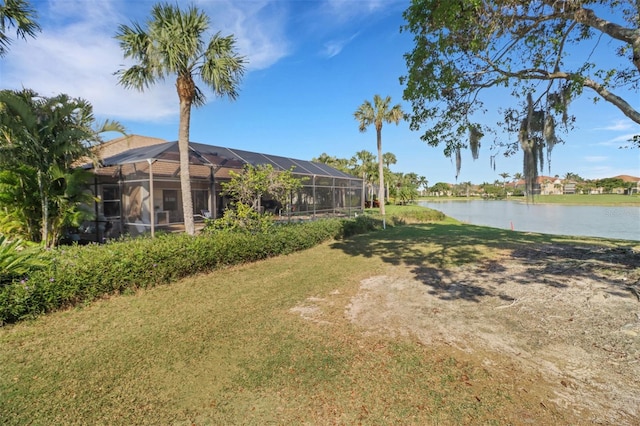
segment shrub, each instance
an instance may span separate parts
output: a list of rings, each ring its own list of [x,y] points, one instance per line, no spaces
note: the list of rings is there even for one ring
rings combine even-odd
[[[241,203],[236,203],[235,208],[231,209],[226,209],[223,216],[217,219],[208,219],[202,233],[209,233],[221,231],[232,232],[266,233],[270,230],[274,222],[273,216],[269,214],[261,214],[248,205]]]
[[[128,238],[101,245],[74,246],[60,247],[43,253],[44,267],[30,273],[28,279],[0,287],[0,325],[81,303],[85,303],[105,295],[165,284],[193,274],[211,271],[225,266],[248,262],[293,252],[311,247],[329,239],[352,235],[378,228],[374,218],[360,217],[354,220],[327,219],[304,223],[271,225],[268,232],[245,232],[209,231],[197,236],[181,234],[162,234],[153,239],[149,237]]]

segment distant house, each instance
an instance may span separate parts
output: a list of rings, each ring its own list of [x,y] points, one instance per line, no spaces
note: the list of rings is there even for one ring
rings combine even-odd
[[[538,176],[533,185],[533,195],[558,195],[570,193],[575,195],[576,191],[576,182],[563,182],[563,180],[557,177],[543,176]],[[526,181],[522,179],[517,181],[513,184],[515,188],[526,192]]]
[[[165,141],[161,139],[133,135],[110,141],[96,147],[96,152],[101,159],[100,166],[96,168],[91,164],[86,164],[82,167],[93,171],[95,175],[92,191],[99,201],[95,204],[96,218],[92,226],[88,226],[84,237],[97,241],[127,233],[135,234],[147,232],[154,234],[156,230],[179,231],[184,229],[184,216],[180,183],[180,167],[178,143]],[[222,195],[222,182],[230,180],[230,171],[240,172],[247,163],[254,166],[270,164],[277,170],[292,170],[294,177],[302,179],[302,188],[290,196],[287,205],[278,205],[272,200],[265,199],[262,206],[276,215],[297,216],[312,218],[322,215],[352,215],[362,208],[362,180],[331,167],[326,164],[191,142],[190,147],[190,170],[194,216],[201,221],[205,217],[218,218],[231,200]]]
[[[536,185],[534,185],[534,194],[547,195],[559,195],[563,193],[563,189],[562,180],[557,177],[543,176],[539,176],[536,181]]]
[[[576,182],[572,181],[565,181],[563,184],[563,194],[576,194]]]
[[[638,177],[627,175],[619,175],[614,177],[614,179],[619,179],[628,184],[628,183],[635,184],[629,187],[623,188],[618,188],[621,190],[616,193],[621,193],[629,195],[636,194],[640,193],[640,177]]]

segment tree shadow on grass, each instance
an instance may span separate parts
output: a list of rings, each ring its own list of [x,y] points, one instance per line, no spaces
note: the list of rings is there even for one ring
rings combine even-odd
[[[515,282],[522,285],[541,284],[557,288],[567,287],[569,281],[582,278],[596,279],[605,285],[610,294],[630,296],[631,290],[627,287],[640,279],[640,254],[632,248],[634,242],[620,242],[610,246],[609,241],[520,232],[456,223],[430,223],[401,226],[333,243],[332,247],[353,256],[378,257],[390,265],[408,266],[417,280],[430,287],[429,293],[444,300],[465,300],[478,303],[483,297],[491,296],[511,300],[500,292],[500,284]],[[516,271],[508,270],[495,257],[496,251],[500,251],[503,259],[517,262],[523,266]]]

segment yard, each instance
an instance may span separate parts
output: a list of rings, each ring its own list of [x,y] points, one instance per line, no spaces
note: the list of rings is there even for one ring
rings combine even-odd
[[[310,250],[182,280],[174,284],[105,299],[89,305],[0,328],[0,418],[4,424],[518,424],[636,424],[640,417],[637,378],[640,374],[640,257],[638,244],[526,234],[447,222],[401,226],[343,241],[327,243]]]

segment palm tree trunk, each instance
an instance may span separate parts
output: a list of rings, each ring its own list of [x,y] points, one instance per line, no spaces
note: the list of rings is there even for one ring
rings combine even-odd
[[[379,176],[379,192],[378,196],[380,207],[380,212],[383,217],[385,214],[384,179],[383,173],[384,169],[382,154],[381,129],[377,129],[377,144],[378,156],[379,162],[378,160]]]
[[[362,185],[361,202],[361,206],[363,213],[365,208],[366,188],[365,183],[366,175],[367,174],[363,173],[362,178]]]
[[[191,101],[180,98],[180,111],[179,134],[178,142],[180,157],[180,173],[184,223],[185,227],[185,232],[190,235],[195,235],[195,228],[193,212],[193,203],[192,198],[189,165],[189,149],[190,125]],[[155,215],[155,212],[150,213]]]
[[[48,198],[44,192],[44,187],[42,175],[42,171],[38,170],[37,175],[38,186],[40,195],[42,215],[41,241],[45,247],[49,247],[48,243],[49,235],[49,225]]]

